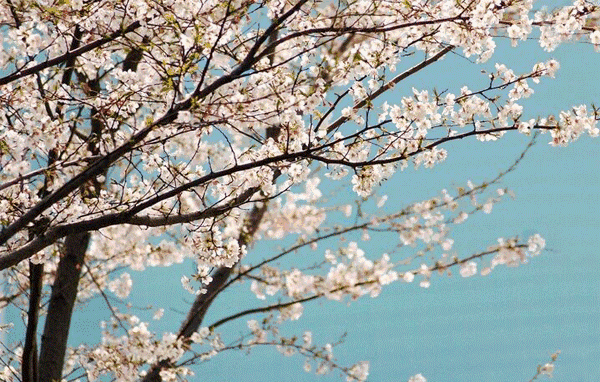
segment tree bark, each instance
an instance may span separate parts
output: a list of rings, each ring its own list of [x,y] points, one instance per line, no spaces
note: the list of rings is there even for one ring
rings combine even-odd
[[[37,351],[37,330],[39,315],[39,310],[42,288],[43,272],[44,264],[36,264],[29,262],[30,273],[29,277],[30,281],[30,291],[28,315],[25,343],[23,347],[22,362],[22,382],[35,382],[39,381]]]
[[[60,381],[62,376],[62,372],[72,314],[77,293],[78,285],[85,254],[91,235],[87,232],[66,236],[65,245],[65,252],[59,263],[55,280],[52,289],[44,331],[42,336],[39,366],[39,380],[43,382]]]

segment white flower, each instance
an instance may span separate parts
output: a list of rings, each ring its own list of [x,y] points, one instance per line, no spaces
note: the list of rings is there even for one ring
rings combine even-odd
[[[157,310],[156,311],[153,316],[154,321],[155,320],[157,320],[161,319],[164,314],[164,310],[165,309],[161,308]]]
[[[350,216],[352,213],[352,209],[353,209],[352,205],[348,204],[347,204],[342,207],[342,210],[345,217],[350,217]]]
[[[477,265],[474,261],[470,261],[466,263],[462,263],[460,266],[460,275],[465,278],[470,277],[476,274],[477,272]]]
[[[469,215],[465,212],[461,212],[454,220],[454,223],[458,224],[462,223],[467,220],[467,219]]]
[[[176,122],[179,123],[191,123],[193,119],[192,114],[188,111],[179,111],[177,117]]]
[[[379,208],[383,207],[383,206],[386,202],[388,200],[388,196],[387,195],[383,195],[378,201],[377,203],[377,207]]]
[[[353,96],[355,100],[360,100],[365,99],[367,95],[366,91],[360,82],[355,82],[353,86],[351,87],[350,91]]]
[[[600,30],[596,30],[589,35],[590,42],[595,45],[595,49],[596,48],[600,45]]]
[[[531,256],[534,256],[539,254],[545,247],[545,240],[538,234],[533,234],[528,240],[528,251]]]
[[[198,332],[203,338],[207,338],[210,333],[210,329],[207,327],[202,327]]]
[[[493,204],[493,202],[492,201],[488,201],[483,205],[483,209],[484,213],[488,214],[492,212]]]
[[[549,77],[554,78],[555,76],[556,71],[560,68],[560,66],[559,62],[553,59],[546,62],[546,66],[547,74]]]
[[[287,307],[280,309],[280,320],[284,321],[285,320],[290,320],[294,321],[299,319],[302,315],[304,309],[302,304],[300,303],[295,303]]]
[[[548,363],[546,363],[546,364],[540,367],[539,371],[540,375],[544,375],[550,377],[548,378],[552,378],[554,369],[554,364]]]
[[[409,378],[408,382],[427,382],[426,378],[420,374],[418,374]]]
[[[343,109],[341,113],[343,117],[348,118],[354,113],[354,111],[352,107],[347,107]]]
[[[355,381],[365,381],[369,374],[369,362],[363,361],[354,365],[349,369],[348,374],[346,381],[350,382]]]
[[[306,358],[302,369],[306,372],[310,372],[312,369],[312,367],[308,358]]]
[[[309,331],[305,331],[303,334],[302,338],[303,342],[303,346],[304,348],[308,348],[311,346],[312,342],[312,333]]]
[[[258,299],[264,300],[266,299],[266,295],[264,293],[264,289],[262,288],[262,284],[260,284],[255,280],[254,279],[251,283],[250,290],[255,294]]]
[[[445,242],[442,243],[442,247],[444,251],[449,251],[452,247],[454,243],[454,240],[449,238],[443,241]]]
[[[128,273],[124,272],[120,276],[119,278],[114,280],[109,283],[109,290],[114,293],[117,297],[121,298],[125,298],[130,294],[132,286],[132,279]]]
[[[200,344],[203,343],[203,338],[198,332],[194,332],[191,336],[190,338],[192,342]]]

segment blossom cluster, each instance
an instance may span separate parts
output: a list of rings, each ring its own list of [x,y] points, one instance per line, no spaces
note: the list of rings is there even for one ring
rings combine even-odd
[[[554,77],[560,65],[555,59],[537,63],[530,71],[518,74],[504,64],[495,62],[479,90],[465,86],[439,94],[426,85],[403,96],[380,99],[381,94],[392,94],[394,86],[456,50],[483,65],[493,59],[497,37],[507,37],[515,44],[534,35],[548,52],[567,40],[582,39],[600,47],[599,7],[583,0],[552,11],[534,11],[533,1],[474,0],[321,2],[316,0],[251,2],[246,0],[84,1],[38,2],[27,0],[0,3],[0,102],[0,257],[5,297],[0,304],[26,310],[32,266],[43,265],[42,285],[52,286],[67,250],[65,238],[75,233],[92,232],[78,282],[77,303],[109,294],[126,303],[135,284],[134,271],[193,262],[198,272],[181,276],[183,288],[200,299],[209,292],[221,293],[209,271],[226,269],[238,280],[251,279],[250,288],[260,300],[276,295],[285,301],[266,310],[280,313],[273,325],[300,319],[308,299],[323,298],[342,301],[380,294],[384,286],[396,281],[411,282],[417,277],[421,286],[429,286],[433,272],[447,273],[455,265],[463,278],[476,274],[482,257],[492,257],[479,273],[486,274],[498,265],[517,266],[542,251],[545,241],[535,234],[528,241],[504,238],[485,252],[470,256],[454,254],[450,226],[464,223],[474,212],[490,213],[507,192],[504,188],[480,203],[477,198],[487,186],[472,186],[420,202],[388,215],[356,212],[356,224],[348,223],[352,208],[329,205],[324,189],[347,186],[366,204],[381,184],[409,166],[433,168],[453,153],[444,144],[474,136],[481,141],[496,141],[509,132],[549,131],[551,145],[564,146],[584,135],[598,137],[599,110],[583,105],[528,120],[521,100],[533,96],[535,84]],[[186,338],[170,333],[155,337],[147,323],[133,315],[121,315],[109,305],[110,325],[125,332],[105,331],[101,345],[70,349],[65,368],[82,367],[90,381],[111,373],[117,380],[134,380],[164,359],[176,366],[159,371],[163,381],[191,376],[191,369],[177,364],[192,342],[208,348],[198,359],[209,359],[225,348],[219,336],[203,330]],[[261,261],[252,257],[253,243],[259,240],[296,240],[296,248],[317,248],[324,232],[332,237],[359,232],[365,242],[371,234],[392,233],[397,249],[409,258],[399,260],[393,250],[373,256],[354,239],[320,252],[317,266],[278,268],[275,254]],[[329,347],[315,349],[308,340],[303,354],[318,360],[317,373],[335,368]],[[342,369],[349,380],[366,380],[368,363]],[[267,343],[263,327],[250,321],[253,338],[243,346]],[[296,342],[278,337],[269,343],[290,352]],[[14,379],[13,364],[8,361],[1,378]],[[339,210],[347,212],[343,227],[337,227]],[[427,254],[434,256],[432,263],[413,264]],[[50,287],[43,287],[42,298],[49,296]],[[420,374],[410,380],[425,381]]]

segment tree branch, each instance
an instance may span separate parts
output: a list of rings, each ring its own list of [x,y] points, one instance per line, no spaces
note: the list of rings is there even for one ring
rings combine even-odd
[[[345,159],[334,159],[312,154],[349,137],[344,137],[339,140],[325,144],[321,146],[311,147],[299,152],[283,154],[276,156],[238,165],[221,171],[217,171],[156,196],[145,202],[141,203],[127,211],[107,215],[81,222],[55,226],[51,228],[44,234],[16,250],[0,258],[0,270],[10,267],[31,256],[69,234],[86,231],[91,231],[119,224],[130,224],[154,226],[160,226],[180,223],[217,216],[237,206],[237,200],[229,205],[210,208],[203,211],[190,214],[167,217],[149,217],[133,216],[134,214],[162,201],[175,196],[184,191],[222,177],[246,170],[279,162],[292,161],[302,159],[311,159],[328,164],[338,164],[356,168],[372,165],[393,163],[404,160],[450,141],[462,139],[472,136],[489,134],[507,131],[515,130],[518,128],[514,125],[483,130],[474,130],[453,136],[441,138],[413,152],[389,158],[352,162]],[[543,130],[555,129],[556,126],[534,125],[532,129]]]
[[[255,44],[241,64],[229,73],[220,77],[202,90],[199,86],[189,98],[175,105],[160,118],[135,134],[125,143],[92,164],[86,169],[35,205],[16,221],[0,231],[0,245],[4,244],[13,236],[47,209],[65,197],[88,181],[104,172],[116,161],[128,152],[132,150],[156,128],[172,122],[176,119],[179,112],[191,108],[195,101],[201,100],[222,86],[234,80],[240,75],[251,68],[260,58],[254,57],[257,49],[269,37],[265,34]],[[302,0],[294,7],[275,22],[280,23],[290,16],[292,11],[297,9],[308,0]],[[177,188],[167,193],[167,198],[175,195],[180,192],[181,188]],[[138,207],[138,211],[147,208],[145,203]],[[138,212],[136,211],[129,211],[130,216]],[[126,30],[132,28],[137,22],[130,25]],[[150,201],[150,205],[157,203]],[[191,187],[195,186],[193,181]],[[267,31],[271,30],[271,26]]]
[[[29,68],[21,70],[18,70],[13,73],[3,77],[0,77],[0,85],[4,85],[19,79],[38,72],[42,70],[62,63],[73,59],[83,54],[99,47],[139,28],[141,25],[140,21],[135,21],[123,29],[113,32],[108,36],[97,40],[74,50],[72,50],[62,55],[33,66]]]
[[[233,271],[234,267],[223,267],[218,268],[212,275],[212,280],[206,288],[206,293],[197,296],[180,328],[178,336],[180,338],[189,339],[199,328],[210,306],[217,296],[229,285],[228,280]],[[267,210],[268,204],[268,199],[254,205],[245,222],[238,238],[238,244],[240,249],[244,246],[248,246],[253,239]],[[161,382],[160,371],[164,368],[169,366],[171,362],[168,360],[162,360],[152,366],[142,382]],[[276,139],[281,132],[280,129],[270,129],[267,133],[267,139],[270,138]],[[277,171],[273,174],[272,183],[274,184],[282,172]],[[250,196],[248,194],[248,199],[260,189],[255,188]],[[271,63],[274,59],[274,50],[270,56]],[[277,35],[277,31],[275,30],[272,37]]]
[[[257,308],[248,309],[226,317],[217,321],[209,326],[211,330],[228,322],[244,316],[256,313],[263,313],[288,307],[297,303],[302,303],[311,301],[324,296],[327,294],[339,292],[351,288],[372,284],[378,282],[378,280],[367,280],[350,285],[339,287],[329,291],[317,293],[311,296],[306,297],[283,303],[279,303]],[[498,252],[498,249],[494,249],[475,254],[463,259],[456,258],[452,262],[445,264],[436,263],[435,265],[428,268],[428,272],[433,272],[446,269],[472,260]],[[419,269],[406,272],[415,275],[420,274],[422,270]],[[527,244],[519,244],[514,246],[514,248],[527,248]]]
[[[29,307],[25,342],[23,347],[22,364],[22,382],[35,382],[39,381],[37,351],[37,327],[39,316],[39,311],[43,282],[42,284],[44,264],[35,264],[30,261],[29,263],[30,275],[29,273],[30,286]]]
[[[64,254],[60,259],[55,281],[52,288],[41,346],[39,366],[40,374],[40,381],[60,381],[62,377],[62,372],[69,330],[81,272],[90,237],[89,232],[84,232],[67,236],[64,246]]]
[[[455,47],[451,45],[446,47],[433,56],[414,66],[390,80],[376,91],[364,98],[353,106],[353,110],[357,110],[364,107],[385,92],[393,88],[396,84],[442,58],[444,56],[455,48]],[[348,121],[349,117],[340,116],[337,120],[327,127],[326,131],[329,133],[336,129],[344,123]]]

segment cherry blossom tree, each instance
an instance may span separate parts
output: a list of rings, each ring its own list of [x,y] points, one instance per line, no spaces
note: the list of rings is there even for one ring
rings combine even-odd
[[[384,215],[385,196],[368,205],[381,182],[400,176],[407,165],[433,167],[449,155],[444,146],[451,141],[498,140],[507,133],[541,136],[556,146],[566,145],[584,134],[598,136],[598,110],[584,104],[526,121],[520,100],[533,94],[533,84],[553,78],[560,65],[557,61],[538,62],[529,72],[517,73],[498,62],[481,88],[438,91],[425,88],[399,95],[394,86],[442,61],[448,54],[460,54],[483,64],[493,57],[497,38],[507,37],[515,44],[532,36],[548,51],[574,38],[600,46],[599,7],[582,0],[556,10],[535,10],[531,0],[352,0],[348,1],[272,0],[47,1],[7,0],[0,1],[0,100],[0,266],[3,284],[2,307],[21,309],[26,327],[21,343],[3,345],[1,380],[50,381],[65,378],[161,381],[184,379],[202,370],[192,366],[232,349],[244,350],[263,345],[306,358],[305,369],[320,374],[336,369],[349,381],[367,379],[368,361],[346,366],[332,356],[334,344],[313,344],[311,331],[286,338],[278,329],[289,320],[299,320],[306,303],[320,299],[343,301],[378,295],[386,284],[417,282],[426,288],[437,274],[486,275],[499,265],[515,266],[540,253],[546,243],[541,236],[500,238],[482,251],[460,257],[448,255],[453,245],[451,229],[476,213],[490,213],[494,204],[511,193],[498,183],[516,164],[489,182],[439,191],[439,195]],[[151,324],[113,300],[127,301],[134,282],[129,272],[172,265],[191,261],[197,271],[181,275],[182,286],[195,298],[180,326],[167,333],[153,333]],[[92,298],[104,299],[107,311],[100,344],[66,347],[74,307]],[[206,323],[206,313],[223,290],[249,287],[257,298],[256,307]],[[354,207],[351,200],[326,201],[321,190],[346,184],[362,200]],[[232,320],[247,320],[247,335],[232,343],[223,342],[220,331]],[[391,244],[389,253],[365,253],[360,243],[372,236],[386,237]],[[302,251],[313,265],[280,266],[278,261],[292,257]],[[252,253],[256,241],[281,242],[279,249],[269,253]],[[535,375],[551,374],[555,357]],[[157,307],[156,319],[168,307]]]

